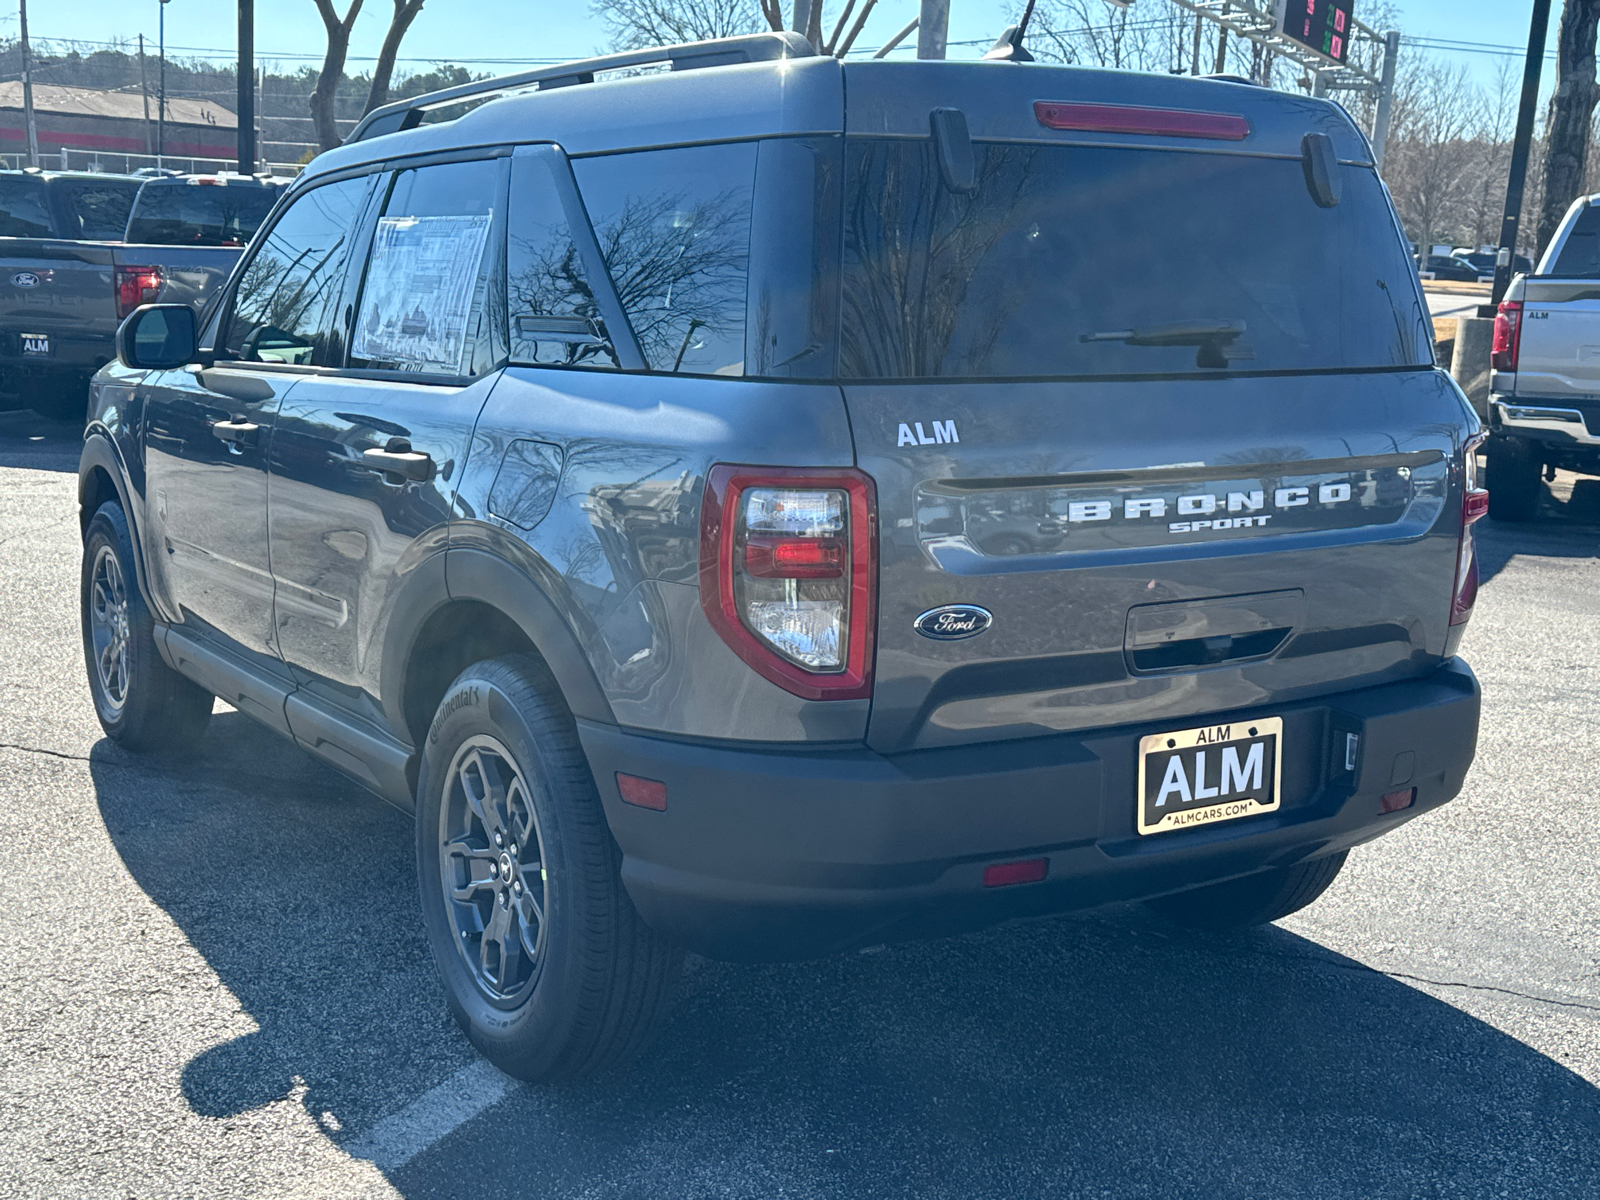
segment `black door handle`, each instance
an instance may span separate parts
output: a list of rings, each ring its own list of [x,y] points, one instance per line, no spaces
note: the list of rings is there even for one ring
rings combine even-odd
[[[260,426],[240,416],[236,416],[226,421],[219,421],[212,424],[211,431],[216,438],[238,445],[253,445],[256,441]]]
[[[408,481],[427,482],[433,478],[436,472],[436,464],[428,453],[413,450],[407,439],[396,437],[390,439],[384,449],[370,448],[363,452],[364,463],[370,469],[384,474],[386,482],[398,484]]]

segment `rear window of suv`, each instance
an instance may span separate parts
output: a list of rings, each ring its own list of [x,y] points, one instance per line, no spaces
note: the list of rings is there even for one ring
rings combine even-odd
[[[1344,167],[1341,203],[1320,209],[1308,192],[1301,161],[1227,154],[1082,146],[976,145],[977,188],[968,195],[944,187],[931,140],[853,139],[847,144],[839,371],[844,378],[1104,376],[1196,373],[1220,367],[1236,372],[1426,365],[1430,360],[1412,273],[1376,174],[1366,168]]]
[[[276,187],[247,184],[192,184],[185,182],[146,183],[136,202],[127,229],[127,241],[134,243],[210,246],[242,246],[248,242],[271,209],[279,191]]]

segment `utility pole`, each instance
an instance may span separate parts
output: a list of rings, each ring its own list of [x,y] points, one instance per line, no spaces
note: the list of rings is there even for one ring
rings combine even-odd
[[[1202,40],[1202,21],[1197,12],[1195,16],[1195,23],[1193,35],[1192,62],[1190,74],[1196,77],[1200,75],[1200,60]]]
[[[917,59],[942,59],[946,57],[947,34],[949,10],[949,0],[921,0],[921,14],[918,29]]]
[[[154,146],[149,109],[149,93],[146,69],[146,59],[142,32],[139,36],[139,61],[146,147],[146,155],[152,155]]]
[[[1385,35],[1385,47],[1381,70],[1381,79],[1371,141],[1373,149],[1375,168],[1381,173],[1391,118],[1395,73],[1401,38],[1399,31],[1388,31]]]
[[[255,75],[253,53],[253,0],[238,0],[238,61],[236,73],[237,95],[236,143],[239,173],[245,175],[254,174],[257,155],[255,131]]]
[[[1493,316],[1510,283],[1524,195],[1524,189],[1534,123],[1541,70],[1550,12],[1550,0],[1534,0],[1519,114],[1514,139],[1505,206],[1490,304],[1479,308],[1480,316]]]
[[[1220,75],[1226,73],[1227,26],[1219,23],[1214,73]],[[1227,16],[1229,12],[1229,5],[1225,2],[1222,7],[1222,16]]]
[[[31,53],[27,28],[26,0],[19,0],[20,35],[22,64],[22,77],[27,151],[30,166],[37,168],[39,164],[39,153],[31,77]]]
[[[161,167],[164,154],[164,130],[166,113],[164,38],[164,12],[168,0],[159,0],[158,54],[159,65],[157,145],[156,149],[157,167]]]

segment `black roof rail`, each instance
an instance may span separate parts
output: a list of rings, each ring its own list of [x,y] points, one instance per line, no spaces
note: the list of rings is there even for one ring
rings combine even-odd
[[[673,71],[812,56],[817,52],[801,34],[786,31],[765,33],[642,49],[559,64],[463,84],[381,106],[364,116],[348,137],[345,144],[417,127],[427,110],[535,85],[541,90],[577,84],[593,83],[596,72],[669,62]]]

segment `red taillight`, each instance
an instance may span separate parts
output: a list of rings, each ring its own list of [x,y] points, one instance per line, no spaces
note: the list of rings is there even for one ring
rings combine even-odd
[[[1035,101],[1034,110],[1038,122],[1049,129],[1171,136],[1219,140],[1242,141],[1250,134],[1250,125],[1247,119],[1239,115],[1201,111],[1101,104]]]
[[[1491,353],[1491,366],[1493,370],[1509,372],[1517,371],[1523,304],[1519,301],[1501,301],[1494,319]]]
[[[1471,526],[1487,514],[1489,493],[1477,485],[1477,450],[1488,435],[1481,433],[1467,441],[1463,449],[1463,494],[1462,521],[1449,624],[1453,626],[1464,625],[1470,617],[1479,585],[1479,572]]]
[[[1046,877],[1048,869],[1048,858],[1035,859],[987,866],[983,874],[983,887],[990,888],[1042,881]]]
[[[876,606],[876,525],[874,488],[871,478],[855,469],[770,468],[718,465],[709,470],[702,503],[700,581],[701,608],[725,642],[755,671],[795,695],[814,700],[870,697]]]
[[[118,266],[115,271],[115,284],[117,315],[120,320],[142,304],[155,302],[159,295],[163,278],[161,268],[154,266]]]

